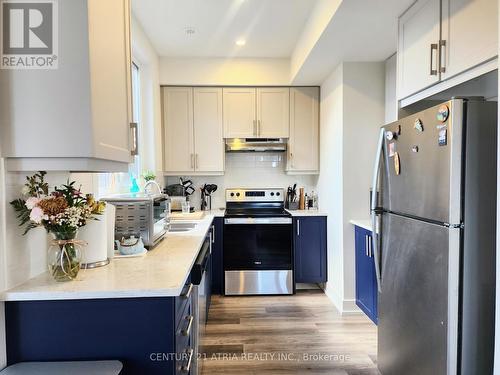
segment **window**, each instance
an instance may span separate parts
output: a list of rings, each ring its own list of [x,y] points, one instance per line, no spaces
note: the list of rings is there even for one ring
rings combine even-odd
[[[141,134],[141,124],[140,122],[141,108],[140,101],[141,103],[140,88],[140,75],[139,68],[136,63],[132,63],[132,114],[133,122],[138,123],[138,134],[139,140],[142,139]],[[129,167],[129,172],[133,177],[137,178],[141,175],[141,170],[140,155],[135,155],[133,163]],[[139,144],[139,153],[141,152],[141,148]]]
[[[140,154],[142,150],[139,143],[139,155],[134,156],[133,162],[129,166],[129,173],[105,173],[99,174],[99,181],[98,192],[95,194],[99,197],[120,193],[125,193],[131,190],[133,178],[135,178],[138,184],[141,173],[141,163]],[[141,138],[141,121],[140,71],[139,67],[136,63],[132,63],[131,81],[132,97],[132,121],[138,124],[138,133],[139,141]]]

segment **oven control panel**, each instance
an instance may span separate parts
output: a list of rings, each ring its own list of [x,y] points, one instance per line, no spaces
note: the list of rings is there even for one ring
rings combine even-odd
[[[284,196],[285,194],[284,189],[270,189],[226,189],[226,202],[283,202],[285,198]]]

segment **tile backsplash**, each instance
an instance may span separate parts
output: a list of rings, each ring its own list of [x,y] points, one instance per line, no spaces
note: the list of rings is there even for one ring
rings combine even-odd
[[[11,288],[37,275],[46,271],[47,267],[46,255],[48,248],[48,236],[43,228],[37,228],[31,231],[26,235],[22,235],[23,229],[19,227],[19,223],[15,213],[8,202],[21,197],[21,190],[26,180],[26,175],[30,175],[30,173],[9,173],[5,174],[5,220],[6,232],[5,247],[6,279],[5,277],[6,288]],[[56,185],[66,183],[70,173],[51,173],[46,174],[46,180],[49,184],[51,189]]]
[[[209,183],[218,185],[218,190],[212,194],[212,208],[219,208],[225,206],[225,189],[242,187],[245,188],[285,188],[296,183],[298,187],[303,187],[308,191],[314,190],[317,182],[317,175],[288,175],[285,173],[286,161],[285,155],[281,153],[227,153],[225,161],[225,174],[222,176],[181,176],[184,177],[190,177],[198,190],[189,198],[196,209],[200,209],[200,192],[199,188],[205,183]],[[178,177],[166,177],[166,184],[174,184],[179,182]]]

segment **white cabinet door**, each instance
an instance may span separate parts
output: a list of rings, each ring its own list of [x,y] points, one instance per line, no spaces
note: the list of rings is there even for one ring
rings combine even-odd
[[[163,90],[163,112],[164,144],[163,148],[164,156],[164,172],[185,172],[194,171],[195,158],[194,153],[193,128],[193,89],[189,87],[165,87]]]
[[[289,88],[257,88],[257,136],[260,138],[289,138],[289,125],[290,101],[289,97],[290,93]]]
[[[495,57],[498,53],[498,0],[443,0],[442,9],[443,13],[442,34],[442,40],[444,44],[441,48],[441,55],[442,79],[449,78]]]
[[[250,138],[256,136],[256,92],[255,88],[223,88],[223,108],[224,130],[224,138]]]
[[[95,153],[97,158],[127,162],[131,161],[131,149],[137,145],[131,145],[130,126],[132,119],[131,76],[130,32],[130,5],[128,0],[111,0],[107,1],[95,0],[88,0],[89,45],[89,56],[91,68],[91,95],[92,123]]]
[[[438,60],[438,45],[440,38],[440,0],[420,0],[411,7],[399,20],[398,63],[398,99],[405,98],[434,84],[439,81]]]
[[[224,149],[223,131],[222,110],[222,88],[194,88],[193,94],[194,98],[194,137],[195,159],[195,168],[197,172],[223,173],[224,169],[224,160],[225,156]]]
[[[287,162],[287,172],[292,173],[319,173],[319,87],[290,88],[290,134],[288,155]]]

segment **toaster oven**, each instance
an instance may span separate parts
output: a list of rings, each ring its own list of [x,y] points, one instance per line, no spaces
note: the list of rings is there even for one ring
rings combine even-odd
[[[115,239],[119,240],[124,237],[128,237],[132,236],[141,237],[145,246],[150,248],[155,246],[166,234],[168,226],[168,220],[167,216],[169,200],[168,195],[162,194],[149,195],[138,193],[136,194],[126,194],[109,197],[101,199],[116,207],[115,228]]]

